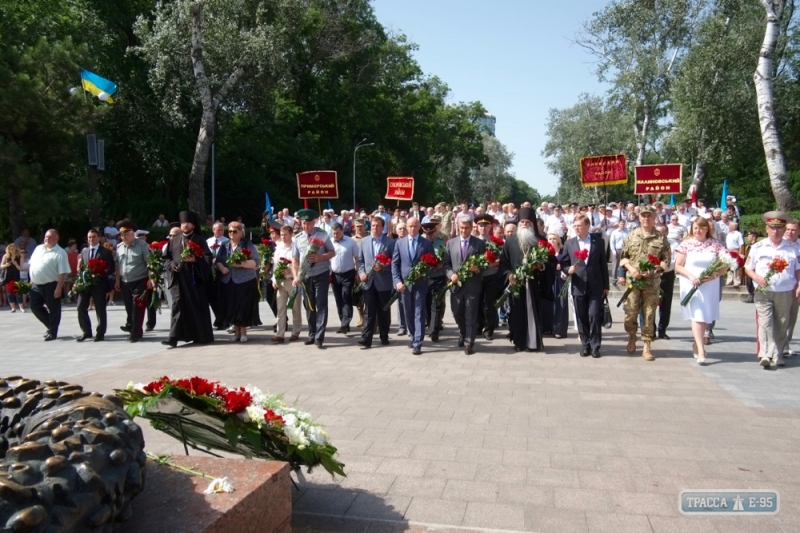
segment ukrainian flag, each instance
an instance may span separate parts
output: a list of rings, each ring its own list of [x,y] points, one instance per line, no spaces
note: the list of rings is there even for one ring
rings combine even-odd
[[[81,69],[80,73],[83,90],[89,92],[95,96],[99,96],[102,92],[109,96],[105,101],[110,104],[115,103],[111,97],[117,90],[117,85],[111,81],[85,69]]]

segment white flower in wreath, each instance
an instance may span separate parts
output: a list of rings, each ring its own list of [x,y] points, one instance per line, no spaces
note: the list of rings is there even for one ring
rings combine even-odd
[[[253,422],[257,424],[259,429],[265,420],[264,415],[265,412],[263,407],[253,405],[249,405],[242,414],[245,422],[249,423]]]
[[[286,425],[283,429],[285,435],[289,438],[290,444],[297,446],[301,450],[305,448],[309,443],[309,441],[306,437],[304,433],[300,428],[292,426]]]

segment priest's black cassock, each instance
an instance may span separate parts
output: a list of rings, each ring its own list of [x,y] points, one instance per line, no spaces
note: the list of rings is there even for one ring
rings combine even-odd
[[[518,297],[510,297],[510,312],[508,318],[510,334],[516,351],[538,351],[543,349],[542,332],[539,315],[539,304],[546,292],[544,272],[539,271],[521,287]],[[511,236],[506,241],[503,248],[500,261],[500,271],[506,280],[522,263],[524,256],[517,236]]]
[[[189,234],[179,234],[170,238],[166,252],[165,269],[174,272],[168,287],[172,297],[172,317],[168,343],[173,344],[179,341],[194,342],[200,344],[214,341],[208,298],[208,289],[206,285],[212,282],[211,265],[212,254],[204,238],[194,230]],[[195,262],[184,262],[181,258],[181,254],[188,241],[196,242],[203,250],[203,257],[198,257]],[[177,271],[173,271],[173,267],[177,267]]]

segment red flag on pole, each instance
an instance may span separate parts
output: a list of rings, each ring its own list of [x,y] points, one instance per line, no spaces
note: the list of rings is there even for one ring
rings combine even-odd
[[[692,187],[691,202],[691,206],[696,209],[697,200],[697,196],[696,187]]]
[[[304,199],[304,209],[308,209],[308,200],[306,199]]]

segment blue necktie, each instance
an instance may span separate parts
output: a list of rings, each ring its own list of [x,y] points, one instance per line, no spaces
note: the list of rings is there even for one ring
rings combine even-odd
[[[415,253],[416,249],[416,241],[415,237],[410,239],[409,252],[409,258],[412,263],[413,263]]]

